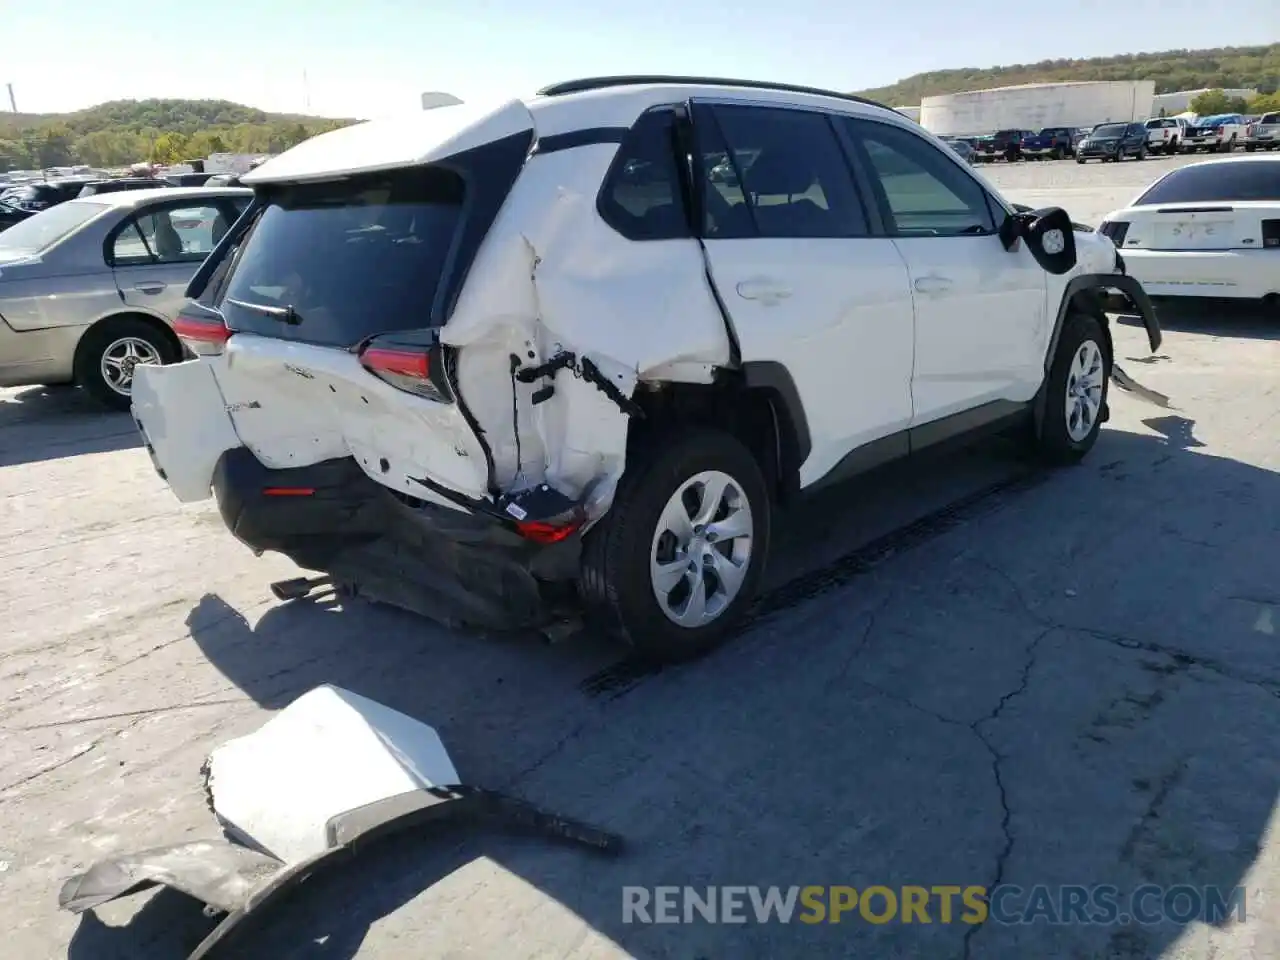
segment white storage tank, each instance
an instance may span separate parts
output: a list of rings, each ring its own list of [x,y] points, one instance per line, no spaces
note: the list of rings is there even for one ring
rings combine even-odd
[[[1155,84],[1152,80],[1034,84],[997,88],[924,98],[920,108],[920,124],[933,133],[942,136],[980,135],[1003,129],[1038,129],[1051,126],[1085,127],[1106,121],[1144,120],[1151,116]]]

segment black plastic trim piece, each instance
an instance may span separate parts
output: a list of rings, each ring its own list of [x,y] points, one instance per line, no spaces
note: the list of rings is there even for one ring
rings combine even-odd
[[[1047,372],[1051,366],[1065,320],[1076,294],[1086,292],[1096,297],[1110,290],[1117,290],[1124,294],[1141,318],[1146,329],[1151,352],[1158,350],[1162,342],[1163,336],[1152,302],[1139,282],[1134,278],[1121,273],[1108,274],[1082,274],[1071,279],[1066,285],[1058,310],[1053,330],[1044,359],[1044,368]],[[1124,263],[1117,257],[1118,264]]]
[[[1032,403],[1004,400],[995,400],[909,429],[910,446],[912,454],[956,440],[973,438],[982,433],[999,431],[1032,414]]]
[[[532,149],[532,155],[541,155],[584,146],[602,144],[621,144],[631,128],[623,127],[593,127],[538,138]]]
[[[893,109],[882,103],[856,95],[808,86],[766,81],[711,77],[670,75],[617,75],[611,76],[585,78],[555,83],[538,90],[536,95],[552,97],[614,87],[646,85],[716,86],[775,91],[825,97],[889,110]]]
[[[850,451],[824,475],[803,489],[805,496],[820,491],[909,456],[911,452],[909,430],[902,430],[862,445]]]
[[[803,489],[806,495],[870,472],[888,464],[929,451],[939,450],[951,444],[966,443],[983,436],[999,432],[1016,425],[1023,420],[1030,420],[1034,413],[1034,401],[1024,402],[997,400],[911,428],[902,430],[862,445],[850,451],[827,473]]]
[[[793,431],[796,444],[796,468],[800,467],[808,458],[812,450],[812,440],[803,403],[794,380],[786,367],[778,361],[746,361],[742,366],[744,385],[749,389],[767,389],[775,392],[783,406]]]

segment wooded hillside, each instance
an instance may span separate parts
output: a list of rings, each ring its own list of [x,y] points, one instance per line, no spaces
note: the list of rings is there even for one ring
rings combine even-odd
[[[108,167],[143,161],[171,163],[216,152],[263,153],[278,152],[316,134],[355,122],[285,114],[274,114],[222,100],[151,99],[139,101],[112,101],[69,114],[0,114],[0,170],[57,166],[79,163]]]
[[[1215,48],[1202,50],[1179,50],[1085,59],[1063,59],[988,68],[969,67],[916,74],[891,85],[857,92],[893,106],[917,106],[923,97],[956,93],[987,88],[1033,83],[1147,79],[1155,81],[1157,93],[1206,88],[1256,88],[1262,93],[1274,93],[1280,83],[1280,42],[1264,46]]]

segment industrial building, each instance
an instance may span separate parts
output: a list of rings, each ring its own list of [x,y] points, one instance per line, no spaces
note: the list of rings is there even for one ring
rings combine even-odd
[[[918,122],[932,133],[942,136],[978,135],[1002,129],[1039,129],[1052,126],[1084,127],[1107,121],[1127,121],[1144,120],[1153,115],[1154,80],[1030,84],[923,98]]]
[[[1153,99],[1152,116],[1174,116],[1189,110],[1191,101],[1198,96],[1204,93],[1210,92],[1210,87],[1193,90],[1181,91],[1155,95]],[[1248,100],[1258,95],[1255,89],[1225,89],[1221,91],[1229,100],[1238,98]]]

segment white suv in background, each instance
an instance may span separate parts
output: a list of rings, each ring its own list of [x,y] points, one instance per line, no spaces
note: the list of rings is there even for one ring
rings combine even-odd
[[[1100,295],[1116,289],[1131,297],[1156,348],[1161,334],[1145,297],[1107,238],[1074,229],[1062,210],[1016,211],[944,144],[889,108],[851,96],[786,85],[700,78],[620,77],[564,83],[496,106],[448,105],[393,121],[364,123],[308,140],[244,177],[256,200],[193,280],[178,331],[201,359],[138,371],[133,409],[160,474],[184,502],[215,496],[228,529],[255,551],[278,550],[352,594],[487,628],[538,628],[571,613],[658,659],[687,659],[731,634],[759,584],[779,506],[825,485],[956,437],[1015,427],[1050,461],[1074,462],[1091,448],[1105,419],[1114,352]]]

